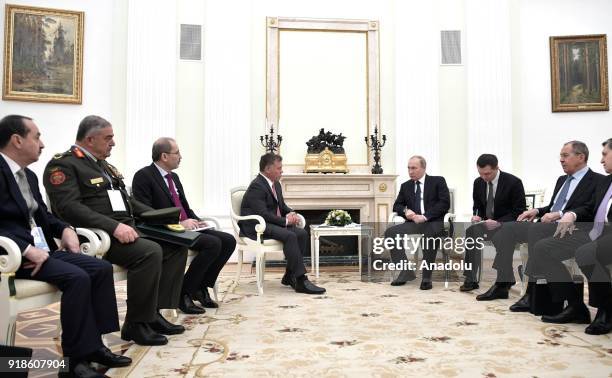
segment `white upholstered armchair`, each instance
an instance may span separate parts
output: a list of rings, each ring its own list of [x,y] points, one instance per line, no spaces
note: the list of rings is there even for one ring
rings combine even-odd
[[[232,188],[230,192],[231,208],[230,212],[232,225],[235,238],[237,242],[236,248],[238,252],[238,265],[235,280],[235,285],[238,285],[242,268],[243,256],[244,251],[255,253],[257,285],[259,294],[263,295],[263,285],[265,269],[265,253],[278,252],[282,253],[283,249],[283,243],[279,241],[270,239],[264,240],[263,233],[267,227],[264,218],[258,215],[240,216],[240,211],[242,200],[247,188],[243,186]],[[258,224],[255,227],[257,234],[257,240],[253,240],[245,236],[240,236],[240,229],[237,222],[243,220],[257,220]],[[301,220],[299,225],[302,229],[305,225],[305,219],[298,214]]]

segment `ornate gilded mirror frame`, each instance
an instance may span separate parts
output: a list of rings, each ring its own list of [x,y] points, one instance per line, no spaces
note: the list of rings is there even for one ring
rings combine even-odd
[[[277,129],[280,113],[280,93],[279,89],[280,75],[280,32],[284,30],[289,31],[351,32],[356,33],[365,33],[366,39],[367,102],[367,127],[363,131],[363,136],[369,135],[376,124],[380,130],[380,99],[379,40],[378,30],[380,22],[373,20],[320,19],[285,17],[267,17],[267,60],[266,65],[267,69],[266,106],[266,119],[273,124],[276,130],[282,134],[282,130]],[[367,163],[366,167],[371,164],[371,155],[367,152]],[[365,151],[368,151],[365,143],[363,143]]]

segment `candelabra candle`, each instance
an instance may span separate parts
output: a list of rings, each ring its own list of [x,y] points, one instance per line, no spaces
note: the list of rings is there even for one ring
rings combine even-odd
[[[367,145],[373,153],[374,161],[375,163],[372,168],[372,174],[382,174],[383,172],[382,166],[380,164],[380,152],[382,148],[386,143],[386,135],[382,135],[382,143],[379,139],[377,125],[375,125],[374,130],[374,134],[371,134],[368,139],[367,135],[364,139]]]
[[[269,134],[264,135],[260,137],[260,141],[262,145],[266,150],[266,153],[277,153],[282,142],[282,135],[277,135],[275,139],[274,135],[274,131],[273,124],[271,124]]]

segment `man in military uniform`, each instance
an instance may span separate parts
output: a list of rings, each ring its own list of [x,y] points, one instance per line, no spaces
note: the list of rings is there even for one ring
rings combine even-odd
[[[184,326],[171,324],[157,311],[162,308],[177,308],[187,256],[184,249],[161,242],[156,242],[142,238],[136,230],[134,217],[153,209],[132,198],[126,191],[122,176],[116,168],[106,162],[114,145],[112,125],[103,118],[91,115],[84,118],[79,125],[75,144],[65,153],[56,155],[46,166],[44,177],[44,185],[49,196],[53,212],[65,221],[77,227],[99,228],[111,235],[111,246],[104,259],[128,269],[127,298],[127,312],[120,336],[126,340],[133,340],[140,345],[162,345],[168,343],[165,335],[184,333]]]

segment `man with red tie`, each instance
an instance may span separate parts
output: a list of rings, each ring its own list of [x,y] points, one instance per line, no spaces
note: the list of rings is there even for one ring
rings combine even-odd
[[[281,281],[283,285],[291,286],[296,292],[310,294],[323,294],[326,290],[315,285],[308,280],[303,261],[303,257],[307,244],[307,235],[306,231],[298,227],[299,219],[296,213],[286,205],[283,198],[281,186],[279,181],[282,175],[282,156],[268,153],[261,157],[259,165],[261,171],[250,184],[243,198],[241,206],[241,215],[261,215],[266,222],[266,227],[262,237],[269,239],[279,240],[283,242],[283,251],[287,261],[286,272]],[[241,233],[252,239],[256,239],[255,225],[257,221],[239,221]]]
[[[152,164],[139,170],[134,176],[132,185],[133,195],[139,201],[156,209],[166,208],[174,206],[180,208],[180,223],[188,230],[198,229],[207,226],[195,213],[190,207],[183,187],[178,175],[173,171],[179,167],[182,157],[175,139],[163,137],[155,141],[152,148]],[[195,314],[204,313],[205,309],[194,304],[193,299],[199,300],[203,307],[216,308],[219,306],[211,298],[207,289],[214,287],[217,278],[221,270],[235,249],[236,241],[232,235],[218,230],[208,229],[202,231],[195,244],[190,248],[199,252],[190,265],[184,277],[179,307],[184,313]]]

